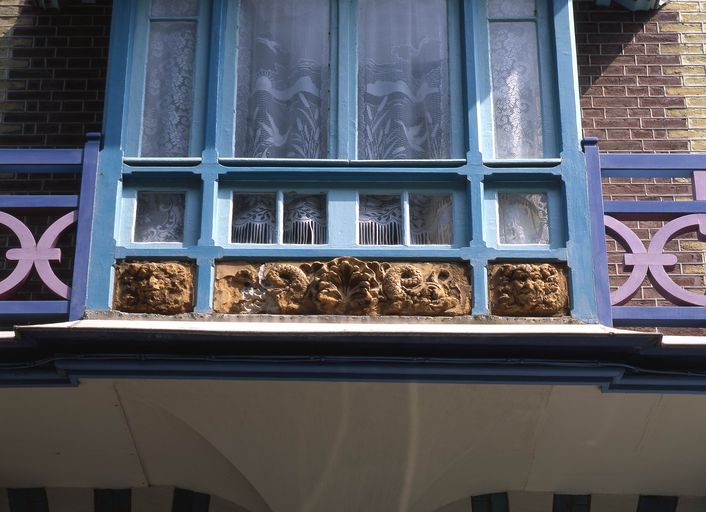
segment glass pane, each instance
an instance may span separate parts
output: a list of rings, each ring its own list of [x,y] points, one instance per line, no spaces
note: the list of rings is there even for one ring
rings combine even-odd
[[[534,22],[523,22],[511,23],[499,22],[490,24],[491,67],[495,154],[496,158],[516,159],[521,158],[543,158],[543,146],[541,94],[536,28]]]
[[[238,243],[270,244],[275,243],[276,213],[275,205],[276,201],[274,192],[263,194],[233,194],[233,214],[232,243]]]
[[[401,199],[400,195],[361,195],[359,199],[359,244],[364,245],[400,245],[402,240],[402,220]]]
[[[188,156],[192,120],[194,67],[196,40],[196,22],[169,22],[151,22],[145,90],[141,155],[148,157],[179,157]]]
[[[196,16],[198,12],[198,0],[153,0],[152,5],[151,15],[157,17],[177,17]]]
[[[450,115],[447,17],[446,0],[359,0],[358,42],[359,61],[358,76],[358,159],[427,159],[448,158],[450,154]]]
[[[499,244],[549,244],[548,202],[546,193],[498,193],[499,220]]]
[[[284,243],[293,244],[325,244],[327,223],[326,200],[325,194],[306,195],[293,193],[287,193],[284,197]]]
[[[535,0],[489,0],[488,5],[488,16],[491,18],[510,18],[531,17],[535,16]]]
[[[235,155],[243,157],[266,158],[326,158],[328,154],[327,144],[329,97],[329,0],[243,0],[240,9]]]
[[[185,193],[139,192],[137,196],[137,205],[134,238],[134,242],[183,242],[184,231]]]
[[[452,244],[453,220],[452,198],[451,194],[443,195],[410,194],[411,243],[417,245],[442,244]]]

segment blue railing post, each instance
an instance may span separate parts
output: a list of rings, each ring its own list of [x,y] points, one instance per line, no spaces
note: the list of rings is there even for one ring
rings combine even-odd
[[[69,320],[78,320],[83,316],[85,308],[87,288],[87,277],[91,238],[98,155],[100,147],[100,133],[88,133],[83,151],[81,188],[80,193],[73,276],[72,291],[70,301]]]
[[[587,166],[589,194],[589,211],[591,222],[591,226],[595,289],[597,304],[598,321],[603,325],[612,326],[612,317],[608,271],[607,251],[605,239],[604,211],[603,204],[600,156],[597,137],[586,137],[583,141],[583,145]]]

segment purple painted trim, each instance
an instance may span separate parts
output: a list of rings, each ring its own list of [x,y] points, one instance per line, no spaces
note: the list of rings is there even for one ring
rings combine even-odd
[[[64,316],[68,314],[69,305],[69,301],[63,300],[55,301],[0,301],[0,318],[5,317],[12,319],[21,316],[40,316],[44,315],[59,316]]]
[[[84,314],[86,300],[89,259],[91,244],[91,236],[96,183],[97,166],[101,135],[97,133],[88,133],[83,153],[82,181],[80,195],[80,202],[73,274],[73,289],[69,314],[69,320],[79,320]]]
[[[654,307],[644,307],[616,306],[612,308],[613,320],[615,326],[633,326],[656,327],[683,326],[703,327],[706,323],[706,308],[700,307],[675,306],[671,307],[660,306]]]
[[[658,215],[706,213],[706,201],[604,201],[604,210],[606,214],[635,214],[648,213]]]
[[[673,238],[684,233],[695,231],[702,237],[706,236],[706,215],[686,215],[671,221],[657,231],[650,241],[649,246],[646,250],[644,244],[631,229],[621,222],[609,216],[604,217],[606,230],[616,238],[628,251],[624,258],[625,266],[633,266],[629,279],[611,294],[611,301],[613,305],[619,305],[628,301],[637,292],[648,273],[652,276],[653,285],[667,299],[676,304],[699,306],[706,306],[706,296],[691,292],[677,285],[667,273],[666,268],[673,267],[677,262],[676,256],[664,253],[665,245]]]
[[[583,142],[588,174],[589,200],[592,246],[594,257],[594,277],[598,320],[601,324],[610,326],[612,323],[607,254],[605,239],[605,228],[603,224],[603,206],[601,176],[601,161],[596,138],[586,138]]]
[[[52,291],[64,299],[68,299],[71,289],[56,276],[49,262],[61,260],[61,250],[55,247],[59,238],[66,229],[77,221],[77,213],[73,211],[66,214],[51,224],[44,232],[37,243],[32,233],[26,225],[14,216],[0,211],[0,225],[6,226],[19,239],[20,247],[7,250],[5,257],[8,261],[16,261],[17,265],[6,279],[0,280],[0,299],[12,295],[26,280],[29,276],[33,267],[36,268],[41,281]]]
[[[38,196],[0,196],[0,208],[34,208],[78,208],[78,196],[72,195]]]
[[[699,201],[706,201],[706,171],[694,171],[692,179],[693,187],[693,194],[694,200]]]
[[[694,170],[706,169],[706,155],[692,154],[613,154],[603,153],[601,156],[601,165],[604,172],[612,169],[635,170],[635,175],[639,175],[644,170],[659,170],[668,175],[670,170],[687,170],[690,172]]]
[[[27,170],[23,168],[21,172],[47,173],[47,166],[75,166],[78,168],[68,172],[78,172],[82,161],[83,149],[0,149],[0,166],[28,166]]]

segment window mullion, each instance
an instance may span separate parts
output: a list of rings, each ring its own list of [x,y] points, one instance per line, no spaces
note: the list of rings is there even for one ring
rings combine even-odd
[[[338,0],[338,22],[337,26],[338,32],[338,86],[337,118],[335,122],[338,128],[338,158],[352,160],[356,159],[357,135],[357,6],[357,0]]]

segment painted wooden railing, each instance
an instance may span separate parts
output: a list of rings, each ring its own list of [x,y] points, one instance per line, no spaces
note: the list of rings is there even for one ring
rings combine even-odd
[[[669,270],[677,264],[677,255],[664,250],[667,243],[679,236],[688,233],[695,233],[700,240],[706,240],[706,155],[688,154],[600,154],[597,139],[587,138],[584,143],[589,175],[589,199],[591,214],[597,295],[599,299],[599,320],[606,325],[627,326],[689,326],[706,327],[706,295],[690,291],[679,285],[670,277]],[[681,201],[604,201],[602,195],[602,178],[680,178],[692,180],[693,200]],[[615,290],[610,293],[605,234],[615,239],[625,250],[623,263],[630,276]],[[634,306],[626,305],[641,287],[647,277],[653,287],[672,306]],[[624,221],[646,219],[665,222],[653,235],[646,245]]]
[[[4,323],[29,319],[33,321],[77,319],[83,314],[86,292],[86,275],[88,261],[97,160],[100,134],[88,134],[85,146],[81,149],[0,149],[0,172],[29,174],[81,173],[81,184],[80,195],[3,195],[0,188],[0,228],[17,239],[20,247],[0,249],[0,257],[8,261],[11,269],[8,275],[0,279],[0,321]],[[72,279],[69,284],[56,277],[52,264],[61,260],[63,252],[56,246],[60,236],[76,223],[76,239]],[[33,268],[44,286],[56,296],[56,300],[13,300],[31,275]],[[36,238],[17,212],[30,215],[34,212],[65,211]]]

